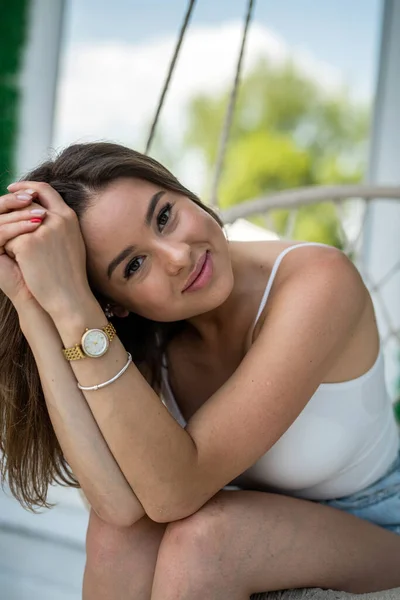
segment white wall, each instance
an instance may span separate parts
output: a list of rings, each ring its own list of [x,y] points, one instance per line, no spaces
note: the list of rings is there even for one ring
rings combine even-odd
[[[53,121],[59,58],[62,35],[62,23],[65,4],[64,0],[31,0],[28,36],[28,40],[23,59],[23,65],[20,80],[20,87],[22,94],[19,121],[19,132],[17,142],[17,152],[16,161],[18,173],[21,174],[37,165],[46,156],[52,140]]]

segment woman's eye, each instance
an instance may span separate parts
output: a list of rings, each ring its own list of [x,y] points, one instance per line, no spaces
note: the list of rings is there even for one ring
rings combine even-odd
[[[160,231],[162,231],[169,221],[171,216],[172,205],[168,202],[162,209],[159,213],[157,217],[157,224]],[[125,269],[124,276],[127,279],[140,269],[144,261],[144,257],[136,257],[127,265]]]
[[[157,218],[157,222],[160,230],[161,232],[162,230],[168,222],[170,217],[171,207],[172,209],[171,204],[168,203],[160,212]]]
[[[139,269],[143,263],[144,259],[144,257],[138,257],[134,259],[133,259],[126,267],[124,275],[127,279]]]

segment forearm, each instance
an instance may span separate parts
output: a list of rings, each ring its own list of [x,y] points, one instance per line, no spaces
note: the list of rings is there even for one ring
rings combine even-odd
[[[174,419],[134,364],[131,364],[122,376],[111,384],[95,391],[83,392],[100,429],[126,478],[149,516],[154,520],[162,522],[174,520],[174,516],[187,509],[186,493],[195,478],[197,455],[196,447],[191,437]],[[85,328],[100,328],[106,325],[107,320],[99,304],[92,298],[83,299],[79,306],[60,311],[60,315],[51,315],[65,347],[70,347],[80,341]],[[84,386],[90,386],[107,381],[121,370],[127,360],[127,353],[119,338],[115,337],[105,355],[99,358],[87,358],[70,362],[78,383]]]
[[[33,302],[17,308],[19,316],[21,328],[32,350],[38,369],[49,415],[64,455],[72,469],[93,509],[106,521],[119,525],[128,525],[144,517],[145,511],[133,492],[111,452],[93,416],[84,396],[77,386],[75,376],[70,365],[62,355],[62,341],[51,317]]]

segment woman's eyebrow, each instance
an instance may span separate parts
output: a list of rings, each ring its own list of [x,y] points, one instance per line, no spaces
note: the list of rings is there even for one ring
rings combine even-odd
[[[107,273],[108,279],[110,279],[113,272],[120,263],[131,254],[135,252],[136,248],[136,246],[130,245],[127,247],[118,254],[110,263],[107,269]]]
[[[154,194],[150,200],[148,208],[145,219],[145,223],[148,227],[151,224],[154,213],[155,210],[159,200],[165,193],[164,189]]]
[[[116,256],[110,263],[107,269],[107,276],[110,280],[113,272],[120,263],[137,249],[134,245],[129,245]],[[158,203],[161,198],[166,192],[163,190],[155,193],[150,200],[145,219],[145,224],[149,227],[151,224],[154,213]]]

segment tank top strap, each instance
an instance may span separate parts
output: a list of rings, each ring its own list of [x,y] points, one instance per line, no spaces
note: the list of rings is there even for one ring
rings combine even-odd
[[[252,334],[256,325],[261,314],[264,309],[268,299],[277,271],[282,260],[289,252],[299,247],[315,245],[320,246],[327,246],[327,244],[320,243],[316,242],[304,242],[290,246],[282,251],[278,256],[275,261],[269,278],[267,284],[266,288],[262,297],[256,317],[253,323]]]

